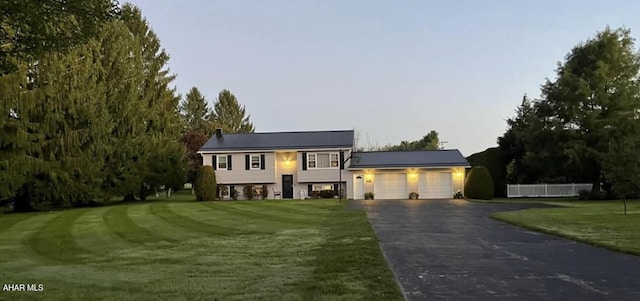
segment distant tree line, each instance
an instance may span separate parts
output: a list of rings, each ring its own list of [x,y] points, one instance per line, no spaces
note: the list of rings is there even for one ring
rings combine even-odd
[[[405,151],[428,150],[438,150],[443,148],[439,138],[439,132],[432,130],[420,139],[413,141],[402,141],[398,144],[389,144],[384,146],[380,146],[372,141],[372,139],[367,135],[363,135],[361,131],[357,130],[355,132],[355,142],[354,142],[356,151]]]
[[[54,207],[85,206],[92,202],[120,197],[125,200],[144,199],[160,188],[181,188],[187,179],[188,166],[189,152],[202,146],[206,138],[189,139],[195,134],[209,135],[213,127],[222,127],[230,131],[254,130],[234,95],[225,90],[220,94],[214,114],[203,115],[199,120],[187,119],[189,99],[181,101],[181,97],[171,85],[175,77],[167,67],[169,56],[161,46],[160,41],[137,7],[106,0],[62,1],[18,1],[0,0],[3,11],[0,23],[0,149],[0,203],[12,202],[19,211]]]

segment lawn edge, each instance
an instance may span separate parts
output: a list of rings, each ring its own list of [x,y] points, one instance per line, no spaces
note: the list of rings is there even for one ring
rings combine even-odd
[[[495,215],[504,212],[502,211],[490,213],[490,217],[495,220],[507,223],[512,225],[531,230],[538,232],[555,236],[571,240],[606,249],[617,252],[636,256],[640,256],[640,252],[638,251],[627,250],[627,249],[614,246],[608,244],[593,240],[583,238],[569,234],[567,234],[561,231],[557,231],[544,228],[512,220],[508,218],[497,216]]]
[[[368,214],[367,216],[367,220],[371,229],[373,232],[376,238],[378,247],[386,263],[388,269],[390,269],[395,281],[397,286],[402,294],[403,300],[409,300],[404,288],[400,282],[399,276],[398,275],[395,270],[393,265],[387,256],[387,255],[383,248],[382,249],[382,244],[378,237],[377,232],[376,234],[375,229],[368,218]]]

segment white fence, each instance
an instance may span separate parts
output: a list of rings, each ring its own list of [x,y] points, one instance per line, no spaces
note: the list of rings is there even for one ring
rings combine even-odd
[[[577,196],[581,190],[586,190],[591,191],[592,187],[592,184],[573,184],[511,184],[507,185],[507,197],[566,197]]]

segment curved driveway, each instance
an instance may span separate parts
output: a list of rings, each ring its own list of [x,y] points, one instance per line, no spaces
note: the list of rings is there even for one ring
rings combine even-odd
[[[380,241],[382,249],[408,300],[431,300],[435,299],[460,300],[640,300],[640,257],[623,254],[557,237],[531,231],[491,219],[488,214],[496,211],[524,209],[541,205],[521,204],[497,204],[475,203],[459,200],[363,200],[350,202],[350,208],[364,208]]]

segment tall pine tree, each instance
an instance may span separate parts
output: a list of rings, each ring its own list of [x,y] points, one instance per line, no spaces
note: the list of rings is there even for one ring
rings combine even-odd
[[[141,199],[145,199],[152,190],[169,183],[158,183],[155,179],[167,179],[165,175],[167,168],[154,168],[157,166],[153,160],[160,154],[170,154],[178,159],[168,162],[181,162],[179,166],[172,166],[176,169],[184,171],[184,147],[178,142],[181,129],[181,120],[178,108],[180,98],[176,95],[176,91],[169,86],[175,77],[166,66],[169,60],[169,56],[161,46],[160,40],[143,17],[139,8],[126,3],[122,10],[122,18],[138,45],[140,45],[144,78],[143,84],[140,88],[140,100],[145,107],[146,114],[141,115],[145,125],[145,134],[142,140],[143,146],[139,149],[140,176],[137,181],[139,186],[138,194]],[[132,198],[133,191],[127,194],[127,198]],[[181,181],[186,181],[183,173]]]
[[[225,89],[220,92],[214,104],[213,112],[210,116],[210,119],[216,128],[221,128],[224,132],[231,133],[251,133],[255,131],[255,128],[250,120],[250,115],[246,115],[245,107],[240,105],[236,97],[230,91]]]
[[[212,133],[212,127],[209,118],[211,112],[207,104],[206,100],[197,87],[192,87],[180,105],[180,110],[184,125],[183,129],[185,133],[191,131],[197,131],[209,137]]]

